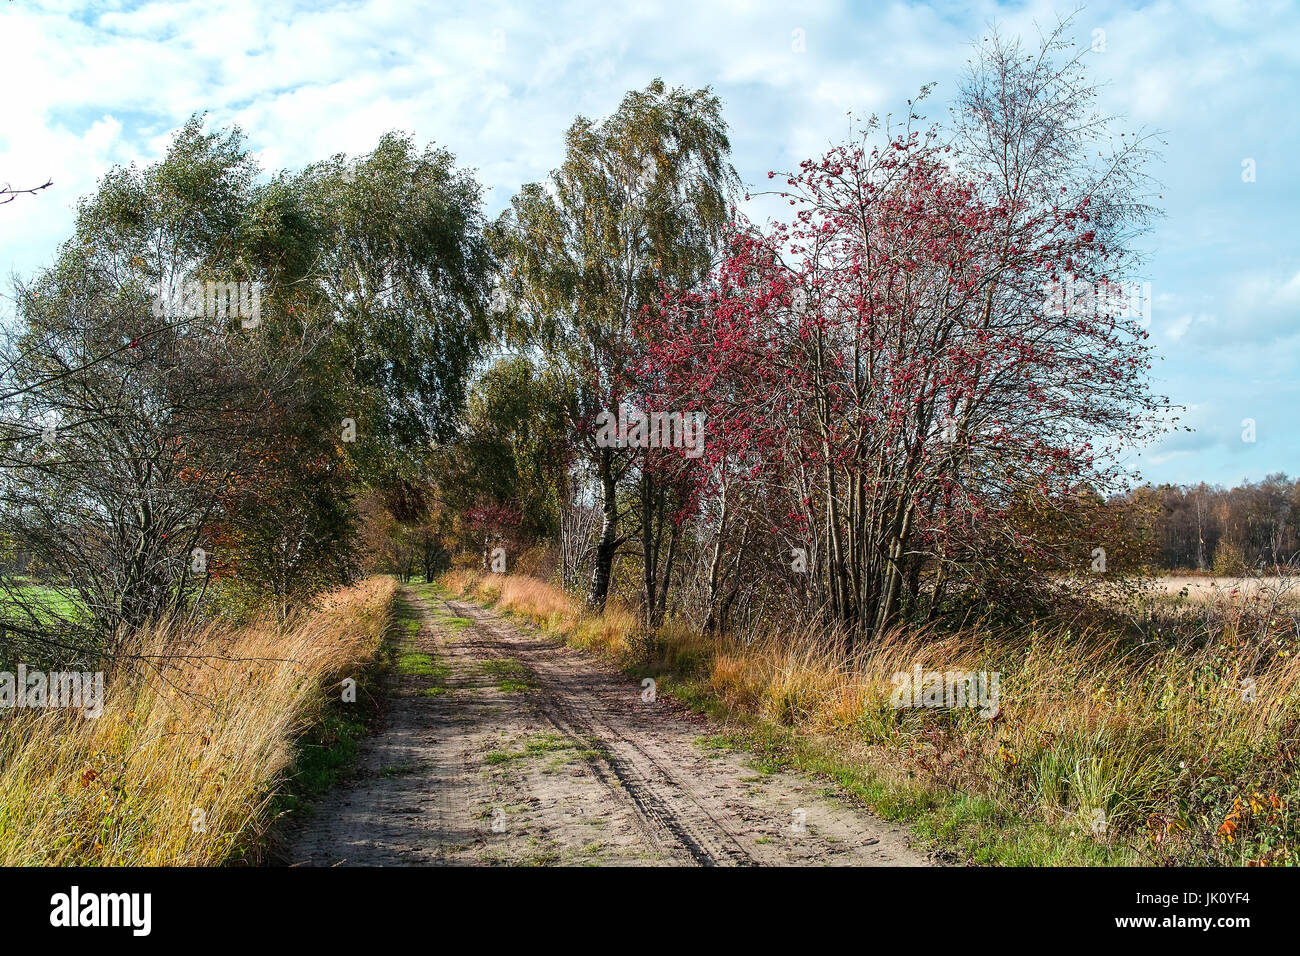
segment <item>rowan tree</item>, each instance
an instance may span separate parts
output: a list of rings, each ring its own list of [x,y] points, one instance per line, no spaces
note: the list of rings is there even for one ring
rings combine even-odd
[[[1113,489],[1121,481],[1116,452],[1159,431],[1167,404],[1146,387],[1151,355],[1139,317],[1121,315],[1116,302],[1089,297],[1058,304],[1055,288],[1108,288],[1132,254],[1126,242],[1150,210],[1135,192],[1144,146],[1126,147],[1104,169],[1076,160],[1102,127],[1085,112],[1090,90],[1066,67],[1049,65],[1059,42],[1049,36],[1036,61],[1013,46],[993,45],[963,93],[971,107],[956,131],[913,129],[921,120],[911,108],[901,129],[869,121],[856,138],[780,177],[777,194],[790,203],[791,217],[763,232],[739,226],[709,292],[671,295],[649,317],[650,362],[670,404],[700,403],[708,410],[709,442],[699,481],[716,494],[734,475],[784,503],[783,528],[771,528],[765,542],[794,530],[806,536],[819,609],[849,635],[871,636],[898,620],[906,596],[919,597],[921,570],[931,572],[930,594],[940,594],[953,576],[961,588],[1007,575],[987,557],[1004,546],[1027,552],[1039,546],[1010,520],[1012,506],[1029,494],[1047,502],[1064,500],[1084,486]]]

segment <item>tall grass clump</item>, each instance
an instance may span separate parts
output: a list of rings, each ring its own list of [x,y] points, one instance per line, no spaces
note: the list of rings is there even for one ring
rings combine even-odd
[[[283,624],[269,622],[240,627],[212,624],[193,631],[159,628],[137,635],[133,649],[109,672],[102,716],[89,720],[77,712],[25,711],[0,719],[0,865],[215,865],[258,858],[271,821],[271,805],[294,758],[296,741],[337,695],[343,678],[354,677],[378,655],[394,611],[396,584],[389,578],[375,578],[327,597],[317,608]]]

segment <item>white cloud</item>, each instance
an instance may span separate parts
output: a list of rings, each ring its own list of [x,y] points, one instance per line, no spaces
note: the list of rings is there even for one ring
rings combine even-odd
[[[1214,326],[1217,321],[1214,315],[1204,313],[1188,313],[1180,315],[1165,325],[1164,333],[1167,339],[1173,342],[1181,341],[1192,326]]]

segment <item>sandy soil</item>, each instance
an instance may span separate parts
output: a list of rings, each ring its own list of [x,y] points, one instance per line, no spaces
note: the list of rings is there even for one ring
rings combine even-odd
[[[639,685],[603,663],[469,603],[427,598],[407,588],[406,599],[420,611],[421,628],[404,639],[402,651],[429,654],[438,665],[433,676],[402,675],[395,679],[384,729],[366,742],[356,777],[324,798],[304,826],[287,837],[286,858],[294,865],[562,864],[567,865],[924,865],[931,861],[909,846],[904,832],[827,793],[821,785],[793,774],[760,774],[740,755],[699,742],[721,728],[665,698],[646,703]]]

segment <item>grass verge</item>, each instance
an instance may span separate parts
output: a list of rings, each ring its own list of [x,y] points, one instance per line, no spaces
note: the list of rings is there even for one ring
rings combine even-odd
[[[264,624],[234,629],[215,625],[186,633],[165,629],[142,635],[132,667],[120,666],[109,674],[102,716],[93,720],[65,711],[26,712],[0,721],[0,865],[216,865],[260,859],[277,808],[334,780],[355,744],[358,717],[338,709],[348,680],[358,680],[379,656],[394,613],[396,586],[391,579],[376,578],[330,596],[319,608],[284,626]]]
[[[352,692],[321,696],[318,710],[306,719],[304,730],[295,742],[293,759],[271,803],[271,817],[276,820],[301,817],[310,812],[311,804],[346,777],[355,764],[361,740],[369,734],[382,711],[383,691],[389,675],[402,657],[391,637],[414,613],[394,591],[389,621],[376,652],[367,659],[360,660]]]

